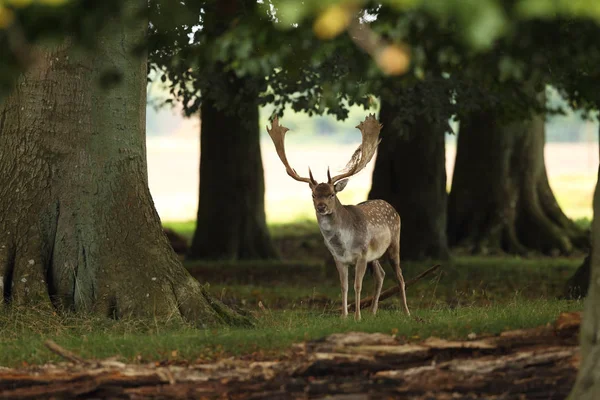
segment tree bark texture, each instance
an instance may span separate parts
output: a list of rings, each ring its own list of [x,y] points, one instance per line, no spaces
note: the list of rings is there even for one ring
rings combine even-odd
[[[592,250],[590,251],[574,274],[570,277],[565,285],[564,293],[562,297],[566,299],[580,299],[586,297],[587,295],[590,282],[591,264],[590,266]]]
[[[221,259],[226,260],[249,259],[269,259],[278,257],[267,227],[264,205],[264,174],[260,146],[258,90],[251,78],[238,78],[233,73],[221,72],[212,78],[212,84],[203,89],[201,109],[201,137],[199,202],[196,228],[188,256],[192,259]],[[218,21],[208,27],[216,37],[225,24],[246,8],[255,6],[254,2],[238,0],[230,0],[217,3],[205,11]],[[219,95],[216,91],[225,91],[233,100],[227,104],[216,100]]]
[[[379,147],[372,178],[372,187],[368,195],[369,199],[383,199],[393,205],[401,216],[401,259],[422,259],[429,258],[441,260],[449,258],[446,234],[446,218],[447,204],[444,129],[428,121],[424,115],[417,116],[413,123],[402,126],[394,120],[404,111],[390,102],[382,100],[380,112],[380,122],[384,125],[381,133],[382,141]]]
[[[551,255],[572,253],[575,248],[586,249],[589,241],[587,234],[564,214],[557,203],[549,184],[544,161],[545,125],[544,116],[534,116],[529,121],[503,123],[494,111],[487,110],[475,113],[461,119],[460,131],[458,135],[456,159],[451,190],[448,201],[448,237],[450,245],[465,248],[473,253],[484,254],[505,252],[519,254],[526,254],[533,251]]]
[[[240,321],[237,315],[209,297],[203,287],[182,266],[164,234],[148,188],[145,138],[146,58],[133,56],[130,51],[145,35],[147,20],[128,28],[121,20],[109,22],[99,39],[97,50],[92,54],[81,52],[67,41],[57,46],[40,48],[36,64],[18,80],[12,94],[0,107],[0,292],[6,304],[27,307],[54,306],[60,310],[91,313],[117,318],[128,317],[183,317],[200,325]],[[99,86],[101,74],[109,69],[122,72],[121,84],[109,88]],[[131,2],[130,12],[146,2]]]
[[[600,302],[600,218],[597,218],[600,214],[600,166],[598,173],[599,180],[596,185],[593,202],[592,243],[591,259],[590,263],[591,271],[591,278],[588,289],[588,294],[585,301],[580,337],[581,357],[581,362],[577,378],[569,399],[574,400],[594,400],[600,398]]]
[[[267,226],[264,205],[264,175],[260,148],[258,118],[258,105],[255,98],[247,98],[247,107],[242,116],[232,116],[227,111],[218,109],[210,100],[204,100],[201,107],[202,121],[199,200],[197,224],[189,254],[191,259],[268,259],[277,257]]]

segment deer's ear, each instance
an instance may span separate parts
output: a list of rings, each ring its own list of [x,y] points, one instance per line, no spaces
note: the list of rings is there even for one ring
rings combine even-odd
[[[334,189],[336,193],[343,191],[347,184],[349,179],[344,179],[339,181],[334,185]]]

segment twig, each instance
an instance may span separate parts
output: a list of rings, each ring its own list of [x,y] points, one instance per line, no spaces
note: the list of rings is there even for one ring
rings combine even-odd
[[[91,364],[90,361],[84,359],[58,345],[58,344],[51,340],[46,340],[44,343],[47,348],[56,354],[74,363],[87,365]]]
[[[421,273],[412,279],[405,282],[405,288],[407,288],[415,283],[424,277],[432,273],[442,266],[440,264],[436,264],[427,270]],[[384,300],[400,292],[400,286],[396,285],[382,292],[380,296],[380,301]],[[369,306],[373,303],[373,296],[361,300],[360,305],[361,309],[365,308]],[[348,311],[353,311],[355,306],[354,303],[350,303],[348,307]],[[337,310],[342,312],[342,306]]]

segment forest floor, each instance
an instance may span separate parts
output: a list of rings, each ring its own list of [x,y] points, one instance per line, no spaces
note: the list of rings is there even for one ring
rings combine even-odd
[[[397,295],[383,301],[376,317],[364,309],[362,322],[338,317],[341,304],[338,275],[315,227],[310,223],[273,227],[273,234],[282,260],[270,262],[218,263],[185,263],[191,274],[210,284],[209,291],[224,302],[255,316],[255,328],[220,328],[199,330],[179,322],[160,324],[144,321],[114,321],[82,319],[76,316],[40,315],[41,311],[0,313],[0,399],[81,398],[266,398],[270,399],[319,398],[356,399],[379,398],[439,399],[564,399],[574,381],[579,361],[578,332],[583,302],[560,299],[565,282],[583,260],[583,255],[566,258],[471,257],[457,254],[448,262],[404,262],[402,267],[407,281],[438,263],[440,268],[406,289],[412,317],[403,316]],[[389,264],[383,265],[387,273],[383,290],[395,285]],[[367,273],[363,298],[371,295],[373,282]],[[191,232],[176,226],[188,237]]]
[[[255,360],[251,357],[224,358],[211,363],[191,364],[186,362],[170,363],[126,364],[115,360],[89,360],[78,358],[49,342],[48,347],[68,358],[68,362],[17,369],[0,369],[0,398],[21,399],[55,398],[160,399],[344,399],[399,398],[422,399],[565,399],[573,385],[579,363],[578,343],[579,313],[561,314],[556,323],[532,329],[506,331],[499,335],[475,337],[460,341],[452,341],[434,337],[415,343],[406,343],[390,334],[354,332],[330,335],[322,339],[302,342],[285,352],[285,357],[267,361]]]

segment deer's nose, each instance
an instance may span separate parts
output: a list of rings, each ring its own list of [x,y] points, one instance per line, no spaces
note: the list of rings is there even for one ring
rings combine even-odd
[[[320,212],[322,212],[326,210],[326,205],[324,204],[318,204],[317,206],[317,210]]]

